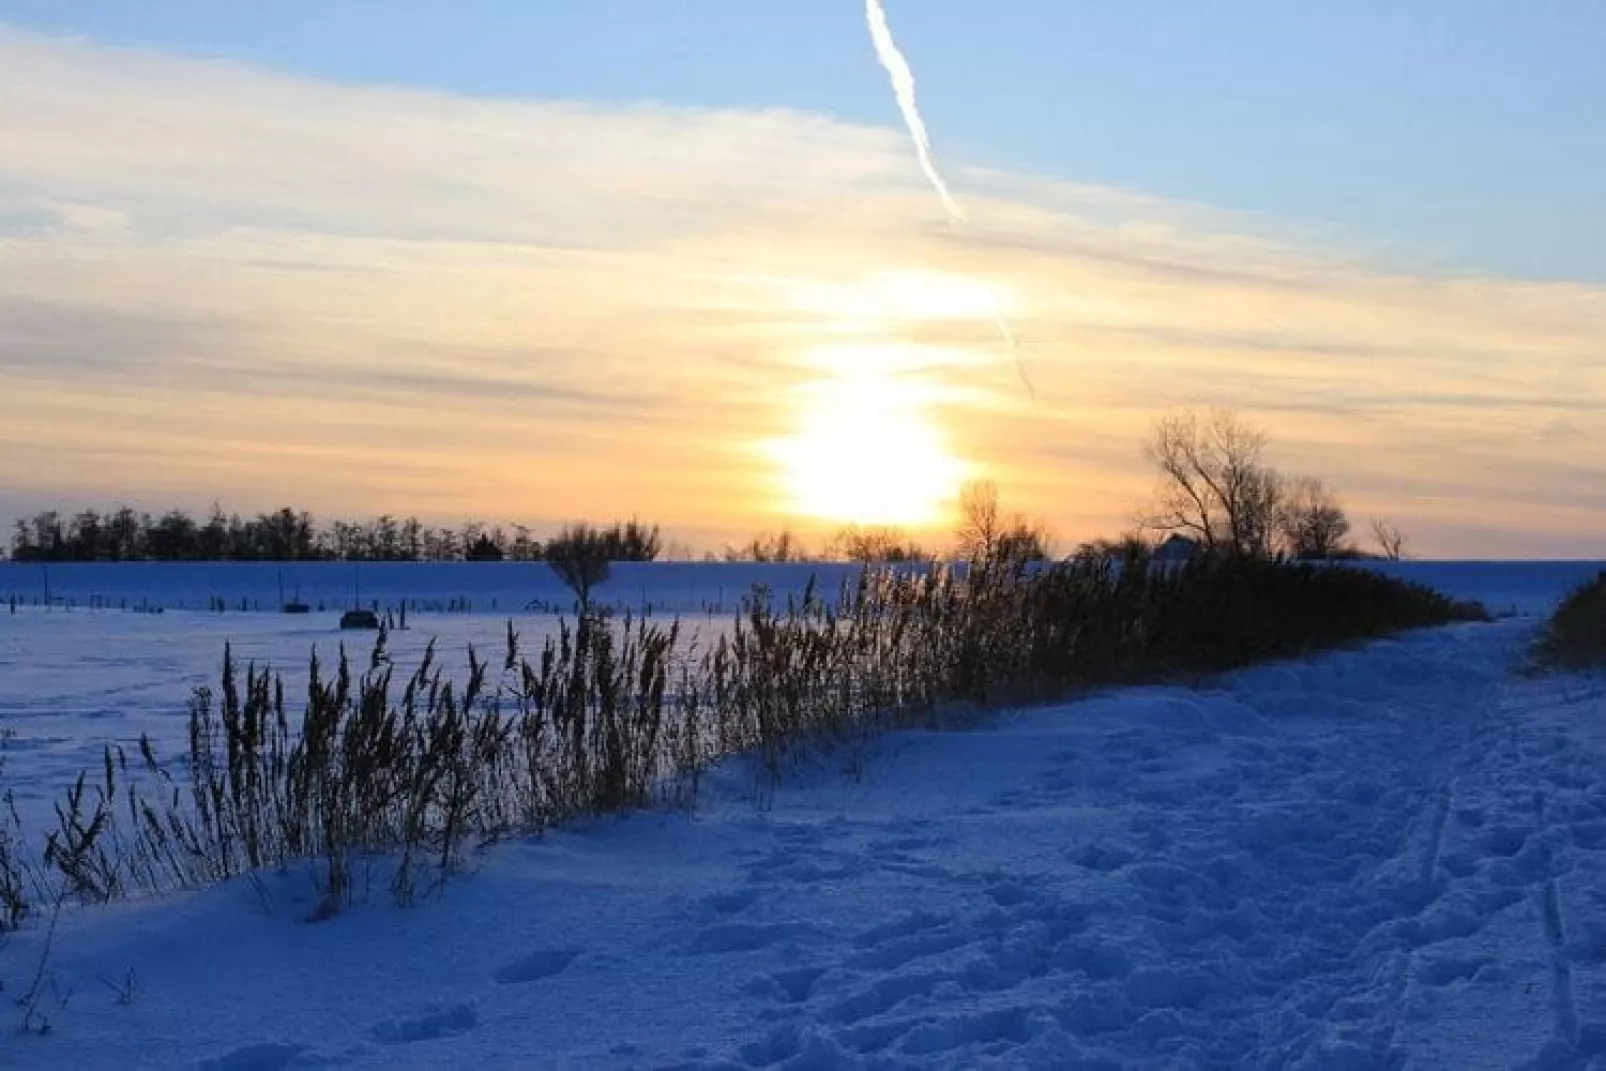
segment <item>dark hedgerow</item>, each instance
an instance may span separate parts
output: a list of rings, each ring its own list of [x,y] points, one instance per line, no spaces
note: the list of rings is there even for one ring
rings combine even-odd
[[[1194,562],[1156,581],[1163,589],[1148,601],[1150,613],[1144,627],[1149,662],[1142,671],[1219,671],[1400,631],[1458,621],[1488,621],[1490,616],[1480,604],[1456,602],[1425,586],[1405,582],[1364,569],[1336,565],[1284,562],[1250,557],[1232,556]]]
[[[511,627],[499,669],[471,652],[468,678],[461,688],[446,678],[430,651],[406,681],[394,679],[382,631],[365,673],[355,674],[343,650],[331,678],[313,657],[299,716],[288,710],[282,678],[224,658],[220,692],[198,689],[191,703],[187,777],[174,777],[146,740],[135,759],[111,749],[101,778],[79,781],[62,805],[41,867],[77,900],[102,900],[134,890],[187,887],[298,861],[312,862],[327,916],[353,896],[356,862],[385,855],[396,900],[411,900],[422,875],[439,882],[475,843],[535,832],[578,816],[618,812],[654,803],[693,804],[704,768],[728,755],[754,755],[766,790],[807,750],[899,726],[930,724],[947,710],[1061,696],[1097,685],[1223,670],[1407,629],[1487,617],[1480,607],[1362,569],[1238,558],[1209,559],[1175,567],[1087,555],[1048,568],[1009,558],[984,559],[965,570],[866,571],[833,600],[811,591],[780,604],[756,590],[730,631],[700,650],[682,641],[679,624],[585,612],[528,659]],[[1,837],[0,906],[16,919],[23,862]]]
[[[1542,666],[1576,670],[1606,666],[1606,570],[1575,589],[1561,602],[1535,643],[1532,651],[1535,661]]]

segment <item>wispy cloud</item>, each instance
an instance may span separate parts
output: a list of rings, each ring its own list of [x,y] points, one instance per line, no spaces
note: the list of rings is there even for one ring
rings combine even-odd
[[[33,501],[230,499],[249,509],[287,499],[332,513],[412,507],[441,516],[641,513],[672,524],[736,531],[774,524],[781,499],[762,442],[789,431],[798,389],[818,372],[821,347],[886,345],[914,355],[896,373],[918,383],[956,448],[1069,538],[1120,527],[1149,486],[1137,446],[1151,418],[1165,406],[1218,403],[1246,408],[1272,431],[1278,461],[1325,474],[1362,514],[1381,511],[1431,534],[1422,551],[1508,550],[1529,523],[1535,548],[1586,547],[1598,528],[1606,436],[1595,430],[1606,395],[1606,291],[1585,285],[1450,277],[1392,267],[1314,232],[1139,195],[975,168],[961,172],[972,219],[963,234],[948,229],[901,132],[784,111],[744,112],[469,99],[397,88],[335,85],[234,66],[0,30],[0,470],[0,482]],[[989,322],[964,311],[966,287],[986,289],[1018,329],[1038,396],[1026,398]],[[930,279],[933,301],[876,295],[888,279]],[[1515,501],[1528,518],[1489,534]]]

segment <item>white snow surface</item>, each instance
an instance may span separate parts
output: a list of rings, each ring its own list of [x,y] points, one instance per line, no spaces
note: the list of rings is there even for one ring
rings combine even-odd
[[[303,922],[316,901],[307,874],[296,871],[161,899],[72,911],[62,918],[46,968],[50,1033],[24,1037],[0,1021],[0,1068],[746,1068],[1017,1067],[1606,1068],[1606,679],[1513,672],[1538,620],[1518,616],[1490,625],[1460,625],[1228,675],[1196,686],[1130,688],[874,741],[868,753],[832,752],[793,772],[773,795],[756,792],[752,769],[733,761],[711,775],[695,814],[643,812],[486,848],[438,893],[405,910],[391,905],[380,873],[369,898],[325,923]],[[0,717],[22,728],[7,777],[28,786],[59,777],[42,740],[53,722],[85,722],[100,692],[180,727],[183,710],[155,710],[188,667],[215,665],[222,634],[206,615],[59,614],[29,658],[54,649],[56,662],[29,668],[1,617]],[[0,979],[8,996],[28,988],[47,935],[36,923],[0,942]],[[1547,607],[1559,591],[1509,580],[1524,606]],[[464,618],[451,628],[494,636],[498,621]],[[52,718],[46,708],[64,692],[81,704]],[[165,629],[166,644],[139,643],[138,628]],[[309,627],[254,614],[263,628]],[[268,638],[287,652],[307,637]]]

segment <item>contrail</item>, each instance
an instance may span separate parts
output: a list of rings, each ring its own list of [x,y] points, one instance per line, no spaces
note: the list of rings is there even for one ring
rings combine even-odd
[[[927,130],[918,109],[915,80],[911,68],[895,42],[880,0],[866,0],[866,15],[872,39],[879,61],[890,76],[901,112],[915,145],[921,167],[941,198],[949,216],[956,223],[965,221],[967,217],[963,209],[953,197],[934,160]]]
[[[963,208],[954,197],[936,165],[926,127],[918,108],[915,79],[911,68],[893,38],[881,0],[866,0],[866,16],[877,57],[890,77],[901,113],[915,146],[921,168],[940,197],[951,222],[957,226],[966,222],[968,218]],[[1011,350],[1019,376],[1029,395],[1035,398],[1035,390],[1026,374],[1017,337],[1001,313],[994,310],[991,318]]]

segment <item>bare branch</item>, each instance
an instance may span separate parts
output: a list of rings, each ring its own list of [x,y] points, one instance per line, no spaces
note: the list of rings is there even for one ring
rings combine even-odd
[[[1384,518],[1373,518],[1371,522],[1372,533],[1381,553],[1387,559],[1397,561],[1403,559],[1407,536]]]
[[[1144,452],[1160,471],[1156,511],[1144,521],[1147,527],[1164,532],[1184,532],[1197,539],[1207,550],[1228,549],[1241,553],[1269,554],[1276,530],[1275,513],[1282,494],[1282,478],[1260,460],[1265,444],[1265,435],[1228,410],[1213,410],[1206,421],[1190,410],[1166,414],[1158,422]]]
[[[972,561],[988,559],[997,547],[1000,534],[999,499],[997,485],[991,481],[979,480],[966,483],[961,489],[959,500],[959,523],[956,533],[958,557]]]

